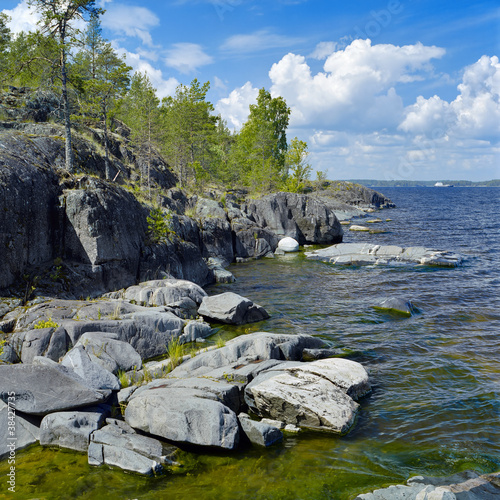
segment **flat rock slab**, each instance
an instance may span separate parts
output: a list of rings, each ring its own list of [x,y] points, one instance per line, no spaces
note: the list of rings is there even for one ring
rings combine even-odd
[[[249,300],[237,294],[230,292],[225,293],[204,298],[202,304],[198,310],[198,314],[208,319],[214,320],[222,323],[240,325],[259,321],[270,318],[265,309]]]
[[[449,267],[455,267],[461,264],[463,259],[460,255],[451,252],[434,250],[423,247],[409,247],[405,248],[396,246],[384,246],[372,244],[345,243],[341,243],[327,248],[304,253],[307,258],[335,264],[350,265],[389,264],[414,264]]]
[[[16,410],[29,414],[44,415],[48,413],[98,404],[104,401],[105,397],[101,392],[84,385],[55,367],[38,365],[2,365],[0,369],[0,399],[7,403],[9,392],[15,393],[15,404]]]
[[[130,399],[125,412],[125,420],[131,427],[174,442],[229,449],[235,449],[239,442],[239,429],[237,415],[223,404],[215,399],[207,399],[207,392],[195,389],[175,388],[168,387],[147,390],[136,397]]]

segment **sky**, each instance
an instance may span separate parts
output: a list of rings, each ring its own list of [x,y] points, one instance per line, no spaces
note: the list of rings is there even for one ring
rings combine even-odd
[[[194,78],[212,84],[208,98],[232,130],[238,130],[247,119],[250,104],[254,103],[259,89],[264,87],[274,96],[282,96],[292,111],[287,136],[289,140],[296,136],[308,143],[310,154],[308,160],[315,171],[324,171],[329,179],[438,180],[487,180],[500,177],[500,6],[498,1],[426,0],[358,0],[354,2],[331,0],[97,0],[96,4],[107,10],[102,17],[103,34],[135,70],[147,72],[160,98],[172,94],[180,83],[188,85]],[[13,32],[32,29],[36,26],[36,15],[26,6],[26,0],[0,0],[0,8],[11,17],[10,27]]]

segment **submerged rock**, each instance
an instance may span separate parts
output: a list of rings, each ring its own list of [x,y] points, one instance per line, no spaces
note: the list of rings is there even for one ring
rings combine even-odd
[[[395,297],[391,297],[383,300],[379,304],[374,306],[375,309],[391,312],[409,317],[413,314],[417,312],[417,308],[409,301],[399,298]]]
[[[463,259],[460,255],[446,251],[440,251],[428,249],[424,247],[409,247],[405,248],[397,246],[384,246],[364,243],[341,243],[324,249],[316,250],[309,252],[305,254],[307,258],[336,264],[351,265],[380,264],[416,264],[449,267],[455,267],[461,264]]]

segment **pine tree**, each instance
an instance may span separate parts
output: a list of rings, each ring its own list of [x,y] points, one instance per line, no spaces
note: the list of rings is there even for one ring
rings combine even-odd
[[[65,163],[66,169],[70,172],[74,172],[74,156],[72,148],[71,129],[70,106],[68,91],[68,68],[67,59],[73,45],[75,37],[75,30],[72,24],[78,19],[84,19],[91,15],[98,15],[104,12],[100,9],[96,8],[94,0],[29,0],[29,5],[33,7],[41,13],[42,17],[40,22],[43,27],[43,33],[52,37],[57,41],[58,45],[59,59],[58,63],[59,75],[62,87],[62,97],[64,113],[65,131],[65,151],[66,159]]]

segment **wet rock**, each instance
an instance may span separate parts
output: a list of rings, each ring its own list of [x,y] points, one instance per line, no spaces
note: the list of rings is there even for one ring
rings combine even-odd
[[[145,475],[153,475],[163,471],[163,464],[172,464],[172,458],[177,450],[173,447],[169,447],[168,456],[164,452],[163,445],[158,440],[137,434],[134,429],[124,422],[113,419],[107,419],[108,425],[93,433],[88,451],[88,464],[97,466],[105,464],[118,467],[125,470]]]
[[[269,318],[268,314],[262,307],[243,297],[231,292],[227,292],[222,294],[204,298],[198,312],[202,317],[224,323],[239,325],[263,320]]]
[[[283,434],[278,428],[267,423],[252,420],[247,414],[240,414],[238,417],[240,424],[244,433],[251,443],[259,446],[268,447],[283,439]]]
[[[342,243],[323,249],[307,252],[305,257],[315,260],[319,260],[335,264],[350,265],[380,264],[385,265],[417,264],[450,267],[455,267],[461,264],[463,259],[460,255],[450,252],[433,250],[422,247],[410,247],[404,248],[396,246],[384,246],[372,244],[352,243]]]
[[[91,433],[100,428],[103,424],[106,417],[110,412],[109,407],[102,406],[100,407],[91,407],[76,411],[56,412],[45,416],[42,420],[40,428],[40,444],[47,446],[57,446],[86,452],[88,448]]]
[[[378,305],[374,306],[375,309],[380,310],[391,312],[405,316],[409,317],[418,311],[411,301],[395,297],[392,297],[382,300]]]
[[[351,225],[349,228],[350,231],[367,232],[371,231],[370,230],[370,228],[365,226],[357,225]]]

